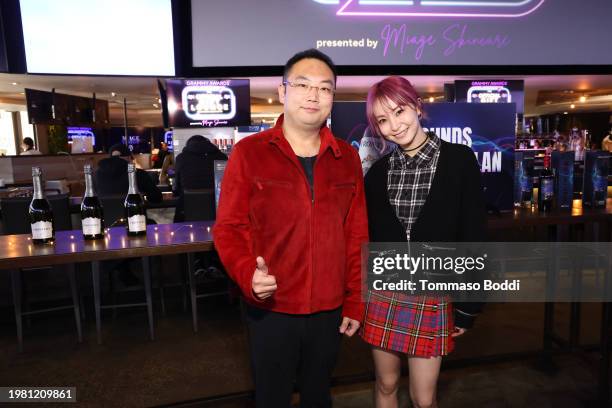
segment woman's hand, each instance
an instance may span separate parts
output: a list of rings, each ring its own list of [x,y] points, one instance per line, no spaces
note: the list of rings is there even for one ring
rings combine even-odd
[[[454,337],[458,337],[464,334],[467,330],[468,329],[463,328],[455,327],[453,332],[451,333],[451,337],[456,338]]]

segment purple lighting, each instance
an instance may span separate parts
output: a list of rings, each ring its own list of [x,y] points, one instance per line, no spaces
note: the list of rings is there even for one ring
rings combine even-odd
[[[403,17],[471,17],[494,18],[517,18],[526,16],[537,10],[546,0],[539,0],[471,1],[443,0],[424,0],[420,2],[376,0],[345,0],[344,5],[341,1],[325,3],[315,0],[323,4],[342,4],[335,15],[341,16],[380,16]]]

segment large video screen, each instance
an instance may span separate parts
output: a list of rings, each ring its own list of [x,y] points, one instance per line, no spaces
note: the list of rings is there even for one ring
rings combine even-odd
[[[178,128],[201,127],[225,127],[246,126],[250,125],[250,80],[240,79],[227,80],[219,79],[212,80],[204,79],[172,79],[166,81],[167,105],[169,126]]]
[[[175,70],[171,0],[20,0],[27,69],[28,73],[163,76],[175,76]]]
[[[198,67],[260,66],[279,66],[299,50],[316,48],[330,55],[336,64],[372,66],[389,65],[440,65],[491,66],[574,65],[612,65],[609,41],[612,36],[612,0],[590,0],[585,2],[573,0],[419,0],[270,0],[255,2],[251,0],[219,0],[213,1],[191,0],[193,47],[193,66]]]

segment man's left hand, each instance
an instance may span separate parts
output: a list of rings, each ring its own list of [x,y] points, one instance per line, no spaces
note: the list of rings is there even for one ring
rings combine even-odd
[[[352,319],[348,317],[343,317],[342,323],[341,324],[339,328],[340,333],[341,333],[349,337],[351,337],[356,333],[360,326],[360,322],[356,320]]]

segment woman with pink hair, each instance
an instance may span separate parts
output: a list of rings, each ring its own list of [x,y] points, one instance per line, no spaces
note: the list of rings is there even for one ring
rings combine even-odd
[[[486,219],[485,204],[478,164],[472,150],[467,146],[448,143],[433,133],[424,131],[420,123],[424,110],[422,100],[410,82],[403,77],[393,76],[374,84],[368,92],[366,113],[370,127],[384,142],[393,142],[396,146],[392,151],[373,164],[365,178],[365,188],[371,242],[483,242],[485,237]],[[377,408],[397,407],[401,362],[403,356],[407,356],[409,369],[409,391],[414,407],[437,407],[436,389],[442,358],[454,349],[454,340],[472,326],[475,317],[482,305],[477,303],[453,304],[444,296],[418,295],[370,290],[368,294],[364,322],[361,332],[362,338],[372,346],[376,374],[375,399]]]

